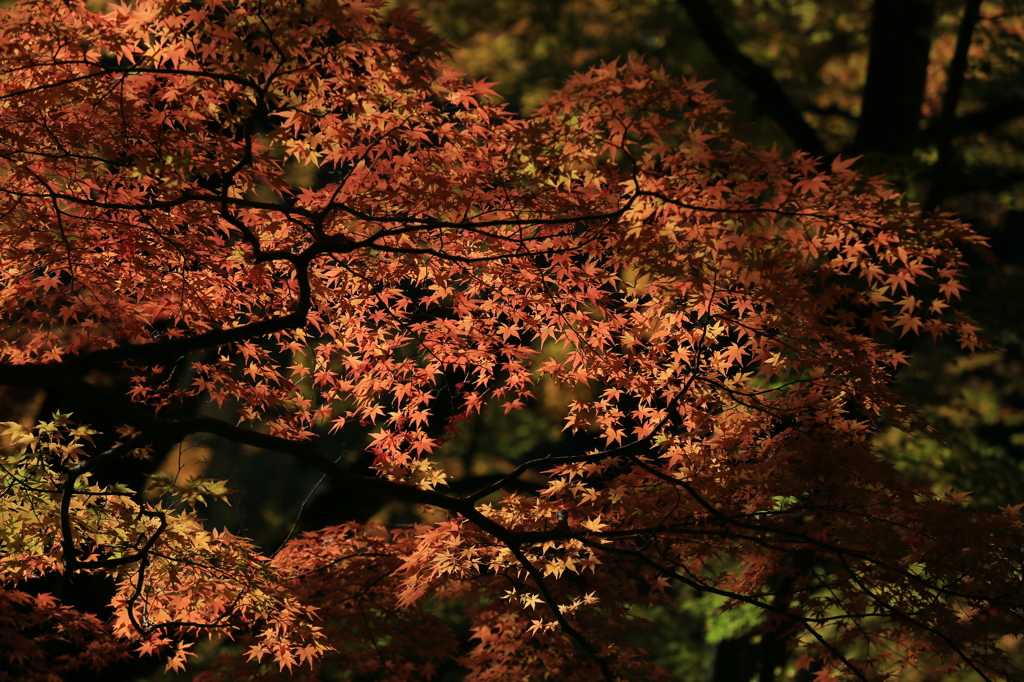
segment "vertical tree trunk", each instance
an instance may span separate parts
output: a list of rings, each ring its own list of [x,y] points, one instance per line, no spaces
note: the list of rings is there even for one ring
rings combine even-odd
[[[712,655],[707,674],[707,682],[772,682],[776,680],[775,671],[777,667],[785,665],[787,654],[786,640],[774,637],[771,632],[764,632],[760,643],[754,643],[750,635],[724,640],[713,647]]]
[[[868,70],[855,146],[857,152],[911,153],[914,149],[918,134],[921,106],[923,101],[932,31],[935,19],[935,0],[874,0]]]
[[[925,210],[932,210],[938,207],[948,188],[950,171],[953,161],[953,148],[952,129],[957,107],[966,76],[968,56],[972,34],[980,18],[981,0],[967,0],[958,34],[958,39],[953,58],[949,66],[946,90],[943,101],[943,106],[938,125],[938,161],[933,169],[932,182],[925,205]]]
[[[711,659],[707,674],[707,682],[751,682],[759,670],[759,646],[751,642],[750,635],[721,641],[713,647]]]
[[[766,631],[762,636],[760,651],[761,658],[758,682],[775,682],[776,678],[775,669],[785,665],[788,653],[786,640],[775,636],[774,632]]]

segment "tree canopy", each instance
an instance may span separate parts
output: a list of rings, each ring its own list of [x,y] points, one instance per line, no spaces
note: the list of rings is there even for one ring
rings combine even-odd
[[[689,588],[758,608],[771,671],[794,649],[797,665],[819,679],[880,679],[912,669],[970,671],[984,679],[1013,678],[1006,638],[1023,635],[1020,505],[992,514],[966,508],[964,492],[940,496],[906,482],[878,454],[871,438],[881,427],[921,428],[892,383],[907,357],[898,340],[916,335],[953,339],[968,352],[982,345],[972,320],[956,312],[965,264],[961,250],[985,241],[948,212],[923,211],[882,180],[857,173],[850,159],[758,148],[735,134],[732,114],[705,86],[634,59],[611,61],[574,76],[525,118],[503,106],[487,81],[468,81],[444,62],[448,48],[408,12],[383,10],[378,2],[144,0],[99,13],[75,3],[24,0],[0,17],[0,385],[44,391],[56,415],[4,425],[0,545],[2,657],[21,679],[41,679],[140,653],[166,657],[168,669],[182,669],[196,641],[223,634],[242,642],[205,677],[353,675],[371,679],[421,679],[457,662],[474,679],[631,679],[662,674],[622,633],[642,607]],[[333,481],[338,507],[347,497],[406,504],[412,518],[359,516],[290,537],[269,557],[244,536],[203,522],[207,504],[236,499],[229,481],[141,474],[160,450],[209,438],[260,450]],[[541,453],[489,460],[484,470],[455,466],[445,452],[490,409],[509,419],[541,400],[550,391],[565,437]],[[116,584],[110,612],[69,607],[33,586],[55,579],[65,597],[100,577]],[[457,610],[470,633],[464,642],[443,610]],[[344,457],[351,441],[365,450],[366,460]]]

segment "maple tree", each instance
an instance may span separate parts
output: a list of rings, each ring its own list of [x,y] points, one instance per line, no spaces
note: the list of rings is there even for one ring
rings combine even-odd
[[[819,679],[876,679],[916,668],[1013,677],[1005,639],[1022,635],[1020,507],[989,515],[966,508],[964,492],[937,498],[902,481],[872,448],[871,435],[884,424],[918,425],[891,384],[906,358],[892,338],[921,334],[978,347],[977,328],[953,309],[961,291],[962,247],[982,240],[950,214],[923,213],[880,180],[863,177],[841,158],[824,165],[807,154],[758,149],[732,135],[730,113],[699,81],[675,79],[637,60],[607,63],[574,77],[526,119],[507,111],[484,81],[468,82],[444,63],[446,47],[410,15],[371,3],[145,0],[99,13],[73,3],[25,0],[0,18],[0,311],[0,385],[45,390],[61,411],[36,423],[7,422],[3,466],[2,604],[24,616],[2,620],[6,662],[28,680],[134,653],[162,655],[179,671],[199,638],[225,634],[244,643],[204,677],[315,677],[329,665],[376,679],[420,679],[457,660],[476,679],[631,679],[660,673],[620,635],[636,608],[689,587],[762,610],[761,636]],[[204,505],[233,496],[225,481],[153,475],[144,491],[124,478],[160,446],[201,434],[277,453],[353,492],[435,510],[415,524],[347,523],[304,533],[267,558],[247,538],[202,524]],[[444,467],[443,449],[491,405],[510,415],[533,403],[544,384],[570,395],[562,423],[574,447],[500,466],[483,481]],[[26,590],[47,575],[104,575],[117,583],[110,621]],[[331,433],[365,434],[373,472],[358,473],[331,450]],[[467,646],[438,613],[439,604],[459,609],[470,624]],[[229,406],[232,420],[195,410],[196,405]],[[74,654],[49,656],[51,641],[72,641]]]
[[[1016,293],[1022,289],[1020,151],[1024,142],[1020,48],[1024,30],[1021,4],[989,1],[937,2],[930,0],[792,0],[651,0],[629,3],[508,0],[408,0],[454,46],[453,62],[473,78],[485,76],[501,81],[495,89],[521,110],[530,111],[573,71],[618,55],[639,54],[669,71],[714,79],[714,89],[736,112],[736,134],[756,144],[778,143],[813,154],[861,155],[855,167],[867,175],[880,174],[912,199],[954,210],[987,238],[994,257],[968,250],[967,293],[958,307],[978,321],[999,346],[965,357],[951,340],[916,344],[912,335],[901,337],[898,347],[912,352],[911,365],[898,372],[901,393],[939,433],[885,426],[873,438],[880,454],[907,476],[941,495],[951,488],[973,491],[972,504],[990,509],[1018,503],[1024,475],[1022,452],[1021,307]],[[716,599],[681,593],[675,603],[644,610],[655,622],[642,641],[677,680],[727,682],[756,675],[769,651],[759,639],[759,627],[749,619],[754,607],[718,613]]]

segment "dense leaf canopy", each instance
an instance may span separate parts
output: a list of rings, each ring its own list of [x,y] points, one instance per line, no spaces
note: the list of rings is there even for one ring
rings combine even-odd
[[[909,668],[968,669],[991,680],[1008,675],[1001,637],[1021,633],[1022,532],[1015,508],[1000,516],[970,512],[957,492],[938,499],[902,482],[875,454],[869,438],[882,425],[916,426],[891,385],[905,359],[893,339],[916,334],[955,338],[968,350],[979,345],[973,324],[952,312],[961,289],[962,247],[980,239],[949,214],[923,213],[879,180],[859,176],[849,162],[757,149],[732,134],[729,111],[697,81],[675,79],[636,60],[608,63],[573,78],[526,119],[508,112],[484,82],[468,82],[444,64],[445,46],[410,16],[369,2],[144,0],[100,14],[71,3],[27,0],[0,18],[0,384],[46,389],[63,412],[37,425],[8,422],[2,471],[1,599],[32,616],[0,623],[12,644],[2,655],[32,680],[62,666],[99,662],[125,644],[182,668],[193,640],[215,632],[245,639],[242,655],[217,669],[228,680],[268,659],[296,676],[330,663],[378,679],[419,679],[455,658],[479,680],[633,678],[658,672],[617,634],[638,604],[655,603],[688,586],[765,610],[764,636],[792,643],[822,678],[878,679]],[[143,494],[117,476],[157,445],[199,434],[273,451],[357,493],[433,508],[419,525],[350,523],[303,534],[268,560],[243,537],[202,525],[203,503],[232,495],[223,481],[153,479]],[[510,464],[485,480],[459,479],[438,454],[490,404],[509,414],[533,404],[544,385],[568,395],[563,426],[580,447]],[[24,593],[22,583],[50,574],[106,574],[119,582],[109,631],[94,617]],[[75,660],[56,661],[20,634],[26,625],[64,628],[80,649]],[[331,433],[365,433],[373,470],[364,476],[338,459]],[[472,625],[467,651],[437,616],[439,603],[461,608]],[[196,403],[229,406],[234,420],[183,410]]]

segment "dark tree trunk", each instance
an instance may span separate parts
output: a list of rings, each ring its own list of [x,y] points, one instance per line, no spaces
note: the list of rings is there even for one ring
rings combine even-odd
[[[750,682],[758,672],[760,665],[759,659],[760,647],[752,642],[749,635],[747,636],[724,640],[716,644],[713,649],[707,676],[707,682]]]
[[[776,678],[775,669],[785,665],[788,653],[786,640],[775,636],[770,632],[766,632],[762,637],[760,648],[760,674],[757,682],[775,682]]]
[[[770,633],[764,633],[760,642],[755,644],[750,635],[722,641],[714,646],[707,676],[709,682],[776,682],[775,669],[785,664],[787,656],[786,640],[772,637]]]
[[[967,0],[958,34],[958,39],[953,58],[948,69],[948,76],[938,128],[938,149],[939,157],[932,174],[932,183],[925,205],[925,210],[932,210],[938,207],[948,189],[954,152],[952,134],[957,107],[966,76],[969,49],[973,32],[980,18],[981,0]]]
[[[872,151],[907,155],[913,151],[918,138],[920,115],[924,95],[932,30],[935,20],[935,0],[874,0],[868,70],[855,146],[857,153]]]

